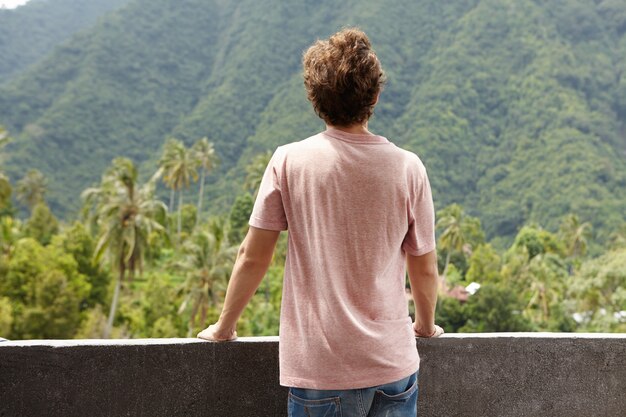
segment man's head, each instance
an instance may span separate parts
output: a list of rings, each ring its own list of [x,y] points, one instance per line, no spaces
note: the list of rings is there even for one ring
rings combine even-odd
[[[333,35],[327,40],[317,40],[303,55],[304,83],[308,98],[311,102],[316,112],[327,124],[337,126],[349,126],[366,122],[371,116],[379,94],[385,81],[385,77],[379,61],[371,46],[368,37],[361,31],[355,28],[347,28]]]

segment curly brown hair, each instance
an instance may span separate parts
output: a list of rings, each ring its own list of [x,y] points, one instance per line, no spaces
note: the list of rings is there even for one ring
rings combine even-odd
[[[308,98],[318,115],[329,125],[346,126],[363,123],[371,117],[377,97],[380,92],[385,81],[385,76],[380,63],[365,33],[356,28],[347,28],[333,35],[327,40],[318,40],[303,54],[304,83]]]

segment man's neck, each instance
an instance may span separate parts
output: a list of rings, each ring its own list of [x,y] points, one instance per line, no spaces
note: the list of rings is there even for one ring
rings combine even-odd
[[[362,124],[355,124],[347,126],[342,126],[326,124],[327,128],[330,128],[353,134],[364,134],[369,135],[373,134],[368,130],[368,126],[367,121]]]

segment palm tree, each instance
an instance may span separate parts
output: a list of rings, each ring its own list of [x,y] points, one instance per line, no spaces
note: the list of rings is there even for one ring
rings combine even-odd
[[[195,181],[198,179],[197,168],[197,163],[192,157],[191,152],[187,149],[182,141],[174,138],[169,138],[165,145],[164,152],[159,164],[163,170],[163,180],[170,189],[179,193],[178,208],[177,233],[180,241],[180,237],[182,224],[181,217],[183,201],[183,188],[188,188],[191,180]]]
[[[175,154],[175,148],[177,144],[175,140],[167,140],[164,145],[162,153],[158,163],[159,168],[157,172],[159,177],[163,177],[162,176],[166,169],[166,165],[170,166],[170,161],[174,158]],[[173,186],[166,182],[166,186],[170,189],[169,203],[168,208],[171,213],[174,208],[174,202],[175,190]]]
[[[626,248],[626,223],[622,223],[617,229],[617,230],[610,235],[609,245],[609,249],[614,250],[620,248]]]
[[[9,216],[0,217],[0,261],[0,265],[8,265],[10,259],[14,249],[15,245],[20,238],[22,225],[20,221]],[[0,272],[2,272],[1,267]]]
[[[453,204],[441,210],[438,214],[438,220],[436,224],[436,229],[444,229],[439,239],[439,246],[441,249],[446,251],[446,259],[444,269],[442,274],[442,278],[445,278],[448,268],[451,254],[454,250],[458,251],[462,250],[466,242],[464,234],[463,220],[464,216],[463,210],[461,206],[457,204]]]
[[[270,151],[263,153],[257,154],[247,166],[246,171],[247,174],[244,183],[244,188],[252,192],[254,197],[256,198],[262,178],[271,158],[272,154]]]
[[[11,141],[11,139],[8,134],[4,127],[0,125],[0,151],[5,146]],[[3,162],[3,154],[0,153],[0,169]]]
[[[560,234],[566,246],[568,256],[574,257],[583,256],[586,252],[588,239],[590,238],[591,234],[592,225],[588,222],[581,223],[577,215],[573,214],[569,214],[563,221],[560,228]]]
[[[37,169],[30,169],[22,179],[17,182],[16,194],[19,201],[25,204],[30,210],[38,203],[43,202],[47,184],[47,180],[43,174]]]
[[[557,255],[547,253],[542,253],[532,258],[519,270],[517,278],[528,298],[528,302],[523,313],[534,322],[546,326],[552,316],[553,308],[563,297],[565,290],[565,279],[567,275],[566,267],[562,261]]]
[[[142,272],[144,253],[150,233],[163,231],[168,207],[154,198],[155,184],[155,177],[142,187],[137,187],[137,171],[132,161],[126,158],[116,158],[103,177],[100,187],[86,189],[81,196],[85,200],[84,213],[98,228],[98,241],[93,255],[97,261],[110,263],[117,270],[118,274],[108,319],[103,336],[108,339],[111,331],[122,284],[127,276],[131,282],[136,271]]]
[[[9,179],[2,171],[2,166],[4,159],[4,154],[0,152],[0,217],[1,216],[11,208],[10,199],[12,191],[11,185]],[[2,148],[8,144],[11,139],[5,129],[0,125],[0,150],[1,152]]]
[[[10,213],[12,188],[8,177],[1,172],[0,173],[0,218],[5,214]]]
[[[200,178],[200,189],[198,201],[196,223],[197,224],[201,216],[205,178],[206,174],[211,171],[217,166],[218,160],[214,148],[213,143],[209,142],[208,138],[205,137],[198,140],[192,147],[192,153],[201,169]]]
[[[219,299],[218,295],[226,289],[228,279],[231,274],[237,250],[237,246],[232,246],[227,238],[226,221],[214,220],[202,227],[196,228],[190,238],[183,244],[183,260],[176,265],[186,272],[187,277],[181,289],[186,295],[179,309],[179,314],[183,313],[189,304],[191,307],[191,313],[188,325],[188,336],[192,335],[196,326],[196,318],[200,313],[200,323],[204,324],[208,310],[211,306],[216,307]]]

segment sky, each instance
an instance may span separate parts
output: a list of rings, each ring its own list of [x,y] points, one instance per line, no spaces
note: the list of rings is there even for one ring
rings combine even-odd
[[[28,2],[30,0],[0,0],[0,8],[5,7],[11,9],[24,4]]]

